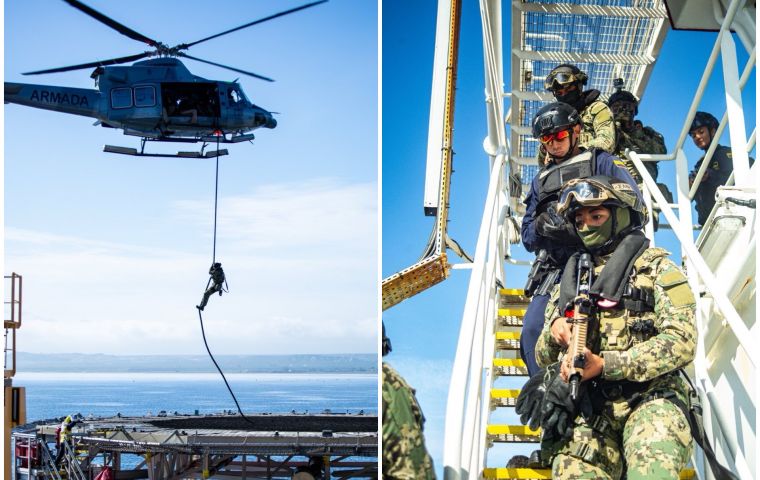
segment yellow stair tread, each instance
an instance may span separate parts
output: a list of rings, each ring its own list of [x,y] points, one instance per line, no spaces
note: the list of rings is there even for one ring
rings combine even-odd
[[[522,425],[487,425],[487,434],[492,435],[519,435],[538,436],[541,430],[531,430],[528,426]]]
[[[519,340],[520,338],[520,332],[496,332],[496,339],[499,340]]]
[[[519,396],[520,390],[518,389],[491,389],[491,398],[516,398]]]
[[[525,308],[498,308],[498,316],[503,317],[513,316],[518,317],[524,317],[525,313],[527,309]]]
[[[517,289],[503,288],[499,290],[498,294],[503,295],[524,295],[524,289]]]
[[[512,468],[485,468],[483,472],[483,478],[490,479],[551,479],[551,469]]]
[[[511,367],[522,368],[527,367],[522,359],[510,358],[494,358],[493,363],[493,367]]]
[[[485,468],[483,472],[483,478],[490,479],[542,479],[551,479],[551,469],[510,468]],[[695,470],[690,468],[680,471],[679,480],[691,480],[696,478]]]

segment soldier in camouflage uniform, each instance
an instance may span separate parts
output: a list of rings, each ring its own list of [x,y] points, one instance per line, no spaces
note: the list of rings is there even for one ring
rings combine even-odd
[[[616,134],[617,138],[615,152],[625,163],[626,168],[637,183],[641,192],[644,192],[643,179],[633,163],[625,154],[626,148],[641,154],[663,154],[667,153],[663,136],[652,128],[633,119],[638,113],[638,99],[628,91],[619,89],[608,98],[609,107],[613,113],[616,127]],[[658,176],[658,162],[644,162],[645,167],[656,183]],[[673,195],[665,184],[657,183],[658,187],[667,201],[672,203]],[[655,209],[653,219],[654,230],[658,230],[659,216],[659,210]]]
[[[583,87],[588,81],[588,76],[577,67],[569,64],[563,64],[554,68],[546,77],[544,87],[553,94],[557,101],[572,105],[580,114],[582,129],[580,137],[580,146],[589,149],[593,147],[613,154],[616,142],[615,129],[612,112],[604,102],[597,100],[600,94],[599,90],[593,89],[582,91]],[[548,160],[543,145],[539,150],[539,165],[543,165]]]
[[[382,362],[382,467],[384,479],[417,480],[436,480],[432,460],[426,449],[423,433],[424,417],[415,396],[415,391],[388,363]],[[385,335],[385,328],[383,324],[383,356],[391,350],[390,342]]]
[[[552,479],[620,479],[627,472],[627,479],[676,479],[689,458],[692,438],[685,410],[689,401],[688,388],[677,372],[693,360],[696,346],[695,301],[684,274],[668,257],[668,251],[648,247],[648,241],[640,231],[645,221],[644,210],[629,185],[612,178],[599,176],[569,181],[562,189],[557,211],[574,223],[587,251],[592,255],[595,276],[589,291],[594,303],[587,339],[581,389],[577,402],[571,401],[566,381],[570,369],[566,353],[573,329],[564,314],[575,298],[578,256],[572,257],[546,311],[546,323],[535,350],[538,364],[547,369],[542,382],[526,386],[518,399],[518,412],[542,428],[542,457],[552,460]],[[531,389],[537,393],[538,404],[531,399]]]
[[[617,140],[614,154],[625,160],[627,168],[641,188],[642,180],[641,176],[633,164],[624,154],[627,148],[641,154],[663,154],[667,153],[663,136],[652,128],[635,123],[634,117],[638,114],[638,101],[634,95],[627,91],[621,89],[612,94],[608,100],[608,104],[614,116]],[[657,162],[645,162],[645,167],[656,182],[658,174],[658,167]]]

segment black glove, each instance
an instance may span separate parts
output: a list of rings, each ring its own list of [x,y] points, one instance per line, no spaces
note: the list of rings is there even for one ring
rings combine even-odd
[[[541,408],[546,388],[545,382],[546,370],[542,368],[528,380],[521,390],[516,402],[516,413],[520,415],[520,420],[523,425],[529,424],[529,426],[532,430],[536,430],[539,426],[541,418]]]
[[[547,210],[538,215],[535,221],[535,228],[538,235],[562,242],[573,244],[579,243],[579,238],[576,233],[574,226],[568,222],[565,218],[557,214],[552,205]]]
[[[590,418],[593,412],[591,401],[585,384],[581,383],[577,399],[573,401],[570,395],[570,385],[563,381],[559,374],[559,363],[548,368],[552,372],[552,376],[547,382],[542,409],[541,426],[544,439],[570,439],[572,436],[574,421],[579,413],[586,418]]]

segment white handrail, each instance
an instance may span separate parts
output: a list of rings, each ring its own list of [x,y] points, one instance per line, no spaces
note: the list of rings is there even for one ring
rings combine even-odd
[[[728,30],[730,33],[730,25],[734,18],[739,6],[745,0],[732,0],[723,22],[719,31],[702,77],[698,86],[697,91],[688,112],[685,123],[680,134],[674,151],[681,149],[687,135],[688,135],[691,124],[703,95],[707,84],[714,68],[721,45],[721,36]]]
[[[497,204],[500,197],[497,192],[501,184],[502,172],[506,158],[504,154],[499,154],[495,159],[491,172],[488,191],[474,257],[473,264],[452,372],[447,401],[443,458],[444,466],[444,479],[449,480],[459,480],[469,477],[466,468],[471,468],[470,460],[471,450],[463,447],[463,438],[471,446],[473,436],[479,430],[474,427],[477,410],[476,406],[482,385],[481,380],[482,365],[473,365],[473,359],[482,364],[483,354],[482,345],[486,332],[485,328],[486,318],[491,317],[495,318],[495,303],[482,301],[483,305],[493,305],[492,312],[481,309],[481,298],[490,291],[495,295],[494,282],[488,284],[488,278],[494,278],[494,274],[488,275],[489,262],[492,270],[499,261],[498,250],[496,257],[488,260],[490,234],[498,227],[498,211]],[[472,353],[477,341],[481,345],[476,348],[478,355]]]
[[[751,344],[753,336],[721,288],[710,269],[697,249],[691,235],[684,235],[684,229],[675,227],[681,224],[673,211],[667,203],[651,177],[644,176],[643,180],[659,205],[669,224],[674,227],[673,231],[681,244],[681,248],[686,251],[686,256],[693,264],[703,282],[714,299],[716,304],[728,323],[740,344],[744,349],[753,366],[757,367],[757,348]],[[638,169],[643,170],[644,166],[636,152],[630,151],[629,157]]]

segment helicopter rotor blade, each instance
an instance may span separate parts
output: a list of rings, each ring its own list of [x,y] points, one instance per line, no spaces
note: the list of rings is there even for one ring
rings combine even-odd
[[[129,28],[105,15],[82,3],[77,0],[63,0],[68,4],[124,35],[132,39],[143,42],[154,47],[158,47],[160,43]]]
[[[131,62],[154,55],[154,52],[144,52],[139,54],[92,62],[70,66],[49,69],[23,73],[23,75],[32,75],[52,73],[62,72],[96,67],[119,64]]]
[[[201,39],[191,43],[178,45],[177,48],[182,49],[186,49],[190,47],[209,40],[234,32],[258,24],[298,11],[329,1],[327,0],[320,0],[274,14],[223,32]]]
[[[225,65],[202,59],[189,55],[183,52],[177,52],[177,56],[179,56],[212,65],[233,71],[266,81],[273,82],[275,81],[270,78],[250,72],[239,69]]]

